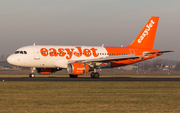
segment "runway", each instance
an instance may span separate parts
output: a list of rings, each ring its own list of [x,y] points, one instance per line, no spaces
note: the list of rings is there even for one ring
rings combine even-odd
[[[63,77],[37,77],[33,78],[25,77],[8,77],[4,78],[2,77],[1,76],[0,81],[4,81],[2,80],[7,81],[180,81],[180,78],[141,78],[125,77],[104,77],[98,78],[94,79],[96,78],[84,77],[75,78]]]

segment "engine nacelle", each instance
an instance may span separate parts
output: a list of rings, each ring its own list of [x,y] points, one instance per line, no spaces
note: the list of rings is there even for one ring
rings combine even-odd
[[[51,68],[36,68],[36,70],[39,74],[48,75],[46,74],[56,73],[54,72],[59,71],[63,69]]]
[[[87,64],[89,63],[71,63],[69,64],[68,65],[67,70],[69,74],[75,75],[79,75],[86,74],[90,69],[89,65]]]

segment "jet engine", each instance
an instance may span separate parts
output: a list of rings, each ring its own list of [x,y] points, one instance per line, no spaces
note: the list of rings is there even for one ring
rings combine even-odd
[[[74,75],[79,75],[86,74],[90,69],[89,65],[87,64],[89,63],[71,63],[69,64],[68,65],[67,70],[69,74]]]
[[[51,68],[36,68],[36,70],[39,74],[48,75],[46,74],[56,73],[54,72],[59,71],[63,69]]]

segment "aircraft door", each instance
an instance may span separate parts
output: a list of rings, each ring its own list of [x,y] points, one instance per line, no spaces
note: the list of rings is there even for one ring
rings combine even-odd
[[[36,47],[32,48],[34,49],[34,59],[36,60],[40,60],[39,49]]]
[[[129,49],[130,53],[131,54],[135,54],[135,53],[134,49]]]

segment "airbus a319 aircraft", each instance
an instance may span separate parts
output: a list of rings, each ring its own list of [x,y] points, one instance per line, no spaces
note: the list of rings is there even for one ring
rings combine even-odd
[[[38,45],[26,46],[18,49],[16,52],[8,57],[7,60],[10,64],[23,67],[31,67],[31,72],[29,75],[30,78],[36,77],[34,73],[36,69],[38,73],[43,74],[50,74],[63,69],[67,69],[68,73],[71,78],[77,78],[78,75],[82,75],[92,71],[91,76],[91,78],[99,78],[100,74],[97,71],[97,69],[108,68],[123,66],[154,58],[163,54],[164,53],[168,52],[172,52],[171,50],[169,51],[162,51],[153,49],[154,42],[158,23],[159,17],[151,17],[150,19],[144,27],[137,37],[129,46],[123,47],[106,47],[102,45],[103,46],[58,46]]]

